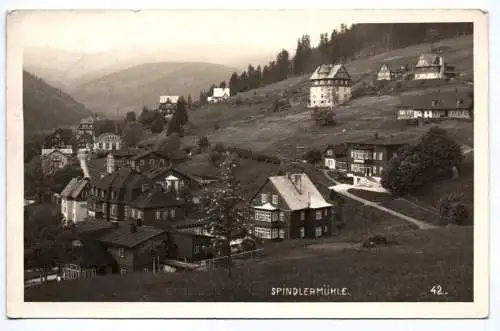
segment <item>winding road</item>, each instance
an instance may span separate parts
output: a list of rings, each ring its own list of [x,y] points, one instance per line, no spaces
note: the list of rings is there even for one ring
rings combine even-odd
[[[327,170],[324,170],[324,173],[327,178],[335,184],[334,186],[328,187],[336,192],[349,198],[360,202],[366,205],[373,207],[397,217],[407,222],[411,223],[415,225],[420,229],[429,229],[436,228],[438,227],[429,223],[422,221],[416,219],[405,215],[388,208],[381,206],[376,203],[357,196],[348,192],[349,189],[354,188],[360,188],[359,186],[347,184],[340,183],[334,179],[329,175]],[[370,188],[363,188],[361,189],[366,189],[370,190]]]

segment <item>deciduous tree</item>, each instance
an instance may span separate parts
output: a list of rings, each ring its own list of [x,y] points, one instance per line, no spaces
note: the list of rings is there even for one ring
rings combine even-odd
[[[207,221],[206,230],[220,240],[222,255],[227,257],[228,276],[231,277],[231,254],[230,243],[234,236],[248,231],[250,224],[250,220],[246,205],[245,199],[240,194],[241,189],[240,184],[235,176],[235,172],[238,166],[235,156],[226,152],[222,161],[219,167],[221,181],[214,187],[209,190],[205,190],[202,195],[201,204]]]

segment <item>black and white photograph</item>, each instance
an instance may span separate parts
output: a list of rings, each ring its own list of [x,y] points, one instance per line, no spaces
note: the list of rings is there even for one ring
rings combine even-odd
[[[52,303],[87,303],[89,308],[105,302],[95,316],[120,303],[170,303],[171,308],[186,303],[199,304],[182,308],[182,316],[286,316],[288,308],[279,308],[281,304],[325,303],[322,313],[307,305],[290,308],[305,317],[389,316],[484,317],[488,311],[488,89],[487,16],[481,11],[385,11],[292,10],[12,11],[7,16],[7,103],[7,132],[8,284],[16,316],[36,316],[35,306],[44,310],[44,316],[93,317],[90,310],[50,308]],[[276,303],[258,309],[253,315],[230,306],[234,304]],[[347,312],[347,303],[374,303],[354,312]],[[227,303],[227,308],[211,312],[210,303]],[[380,312],[386,302],[405,309]],[[172,316],[176,310],[160,311],[155,317]]]

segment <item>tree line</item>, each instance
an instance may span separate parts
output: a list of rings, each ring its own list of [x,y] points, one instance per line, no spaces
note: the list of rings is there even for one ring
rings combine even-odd
[[[304,35],[298,38],[294,56],[284,49],[277,54],[276,59],[263,66],[256,66],[250,65],[240,74],[234,71],[228,81],[223,81],[218,84],[213,84],[206,90],[200,91],[199,102],[206,103],[207,97],[213,95],[213,89],[217,87],[229,87],[232,95],[283,80],[291,76],[304,74],[312,72],[319,65],[325,63],[331,63],[348,62],[361,57],[370,56],[393,49],[405,47],[421,43],[433,43],[440,39],[456,37],[473,33],[473,24],[465,22],[461,23],[384,23],[354,24],[350,26],[341,24],[339,29],[334,29],[330,34],[326,33],[321,34],[317,45],[313,46],[309,35]]]

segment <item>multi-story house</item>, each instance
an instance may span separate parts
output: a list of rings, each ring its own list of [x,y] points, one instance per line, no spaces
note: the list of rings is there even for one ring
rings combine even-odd
[[[160,96],[160,100],[158,109],[164,115],[166,120],[168,120],[172,117],[176,110],[178,101],[179,100],[179,96]]]
[[[387,163],[400,148],[413,142],[414,138],[404,138],[400,137],[393,139],[389,137],[376,137],[372,139],[365,139],[357,141],[352,141],[347,143],[348,153],[348,164],[349,168],[347,174],[348,177],[353,177],[354,184],[380,183],[381,175]]]
[[[106,172],[111,173],[119,169],[124,166],[131,166],[132,163],[131,158],[146,151],[143,149],[121,149],[123,150],[118,150],[107,152],[105,164],[106,166]]]
[[[473,98],[465,91],[456,91],[440,91],[423,95],[417,95],[404,97],[397,115],[397,120],[426,119],[430,120],[443,119],[472,119],[473,113]]]
[[[377,73],[377,80],[393,80],[394,78],[394,71],[388,66],[390,65],[383,63],[385,64],[382,64]]]
[[[167,156],[162,153],[158,151],[153,150],[149,150],[135,155],[130,158],[130,166],[136,170],[140,172],[147,172],[145,171],[166,167],[173,165],[171,161]]]
[[[333,205],[328,202],[308,176],[304,173],[285,174],[287,175],[269,177],[251,200],[250,204],[253,211],[254,224],[253,231],[255,236],[264,239],[273,240],[303,238],[314,238],[331,235],[333,222]]]
[[[77,130],[78,135],[81,135],[88,134],[93,137],[94,137],[95,129],[95,123],[97,122],[98,118],[94,117],[89,117],[81,120]]]
[[[447,65],[444,61],[444,56],[432,53],[422,53],[419,57],[415,66],[414,71],[414,80],[429,79],[443,79],[454,75],[454,67]]]
[[[93,179],[90,191],[90,195],[88,204],[89,216],[110,221],[124,221],[126,217],[126,207],[141,195],[153,187],[154,182],[146,176],[129,167],[123,167],[101,178]]]
[[[120,150],[122,146],[122,141],[120,136],[116,134],[112,133],[104,133],[95,139],[94,146],[94,151],[98,152],[102,152],[116,150]]]
[[[79,223],[86,219],[88,215],[87,204],[88,195],[90,187],[89,178],[79,177],[81,178],[73,178],[61,192],[61,212],[63,216],[64,225],[68,225],[70,223]]]
[[[73,149],[43,149],[41,157],[41,163],[43,174],[50,175],[61,169],[63,169],[73,164],[75,160],[73,156]]]
[[[342,103],[350,99],[351,95],[351,78],[346,69],[343,65],[338,64],[336,65],[320,65],[311,76],[310,79],[311,84],[310,89],[308,107],[311,108],[318,108],[331,107],[337,104]]]
[[[339,145],[329,145],[325,148],[324,153],[324,166],[328,169],[336,170],[338,171],[345,172],[348,170],[347,159],[347,147],[344,143]]]

